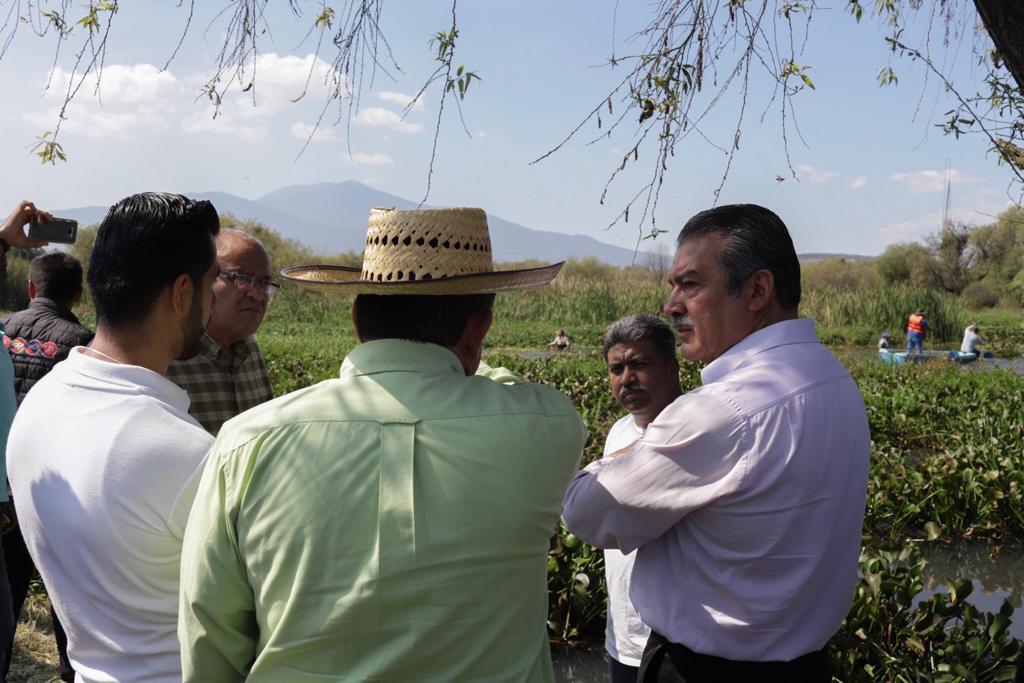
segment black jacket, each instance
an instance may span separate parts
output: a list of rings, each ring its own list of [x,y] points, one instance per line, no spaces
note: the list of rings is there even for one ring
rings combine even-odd
[[[9,352],[14,368],[16,398],[18,405],[34,384],[53,368],[55,364],[66,359],[72,347],[89,344],[95,333],[80,324],[76,316],[65,306],[53,300],[38,296],[31,301],[28,308],[1,319],[0,323],[3,327],[3,342]]]

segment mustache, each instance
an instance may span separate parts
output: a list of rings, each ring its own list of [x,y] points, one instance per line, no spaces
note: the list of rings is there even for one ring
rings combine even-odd
[[[635,391],[644,391],[644,386],[637,382],[631,382],[624,385],[619,389],[618,396],[620,399],[628,393]]]
[[[675,314],[670,316],[671,325],[673,328],[688,327],[692,327],[693,325],[692,319],[687,315],[681,315]]]

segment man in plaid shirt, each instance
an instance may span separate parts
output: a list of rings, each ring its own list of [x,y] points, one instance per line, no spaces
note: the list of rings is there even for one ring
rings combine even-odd
[[[201,343],[201,351],[191,359],[172,362],[167,376],[188,392],[191,400],[189,411],[211,434],[216,435],[225,421],[248,409],[273,398],[272,388],[263,356],[252,336],[262,323],[269,301],[278,285],[271,280],[271,267],[267,253],[257,239],[242,230],[221,230],[217,238],[217,260],[221,270],[213,286],[215,301],[212,315]]]

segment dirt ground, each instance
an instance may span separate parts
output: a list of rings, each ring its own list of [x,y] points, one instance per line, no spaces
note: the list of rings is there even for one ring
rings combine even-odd
[[[28,596],[18,623],[11,665],[7,679],[8,683],[43,683],[60,682],[57,669],[58,659],[50,615],[50,605],[48,597],[42,592],[32,591]]]

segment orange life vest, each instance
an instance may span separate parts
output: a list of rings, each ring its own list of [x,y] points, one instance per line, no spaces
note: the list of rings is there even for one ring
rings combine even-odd
[[[912,314],[909,318],[908,323],[907,332],[913,332],[921,334],[924,334],[926,330],[923,323],[924,323],[925,317],[917,314]]]

